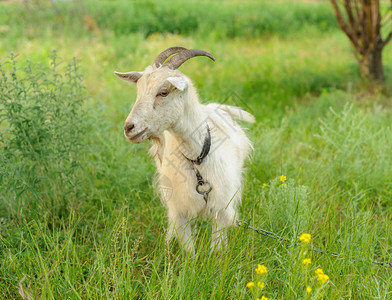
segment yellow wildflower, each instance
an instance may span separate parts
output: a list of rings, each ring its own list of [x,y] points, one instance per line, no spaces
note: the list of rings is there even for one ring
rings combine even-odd
[[[254,287],[255,283],[254,285],[254,282],[250,281],[251,282],[248,282],[246,286],[247,288],[251,288]]]
[[[265,283],[263,282],[258,282],[257,285],[257,287],[261,289],[265,288]]]
[[[255,300],[268,300],[268,298],[264,296],[260,297],[262,298],[258,298]]]
[[[329,276],[325,274],[319,274],[317,280],[321,282],[322,284],[327,283],[325,282],[329,280]]]
[[[284,182],[288,179],[287,178],[285,175],[281,175],[280,177],[280,181],[283,182]]]
[[[257,268],[256,267],[255,271],[258,275],[262,275],[266,273],[267,273],[268,270],[267,269],[264,265],[260,265],[260,263]]]
[[[324,274],[323,270],[320,268],[319,268],[315,270],[315,274],[320,275]]]
[[[307,286],[306,290],[308,294],[310,294],[312,290],[313,289],[309,286]]]
[[[307,233],[302,233],[299,238],[300,241],[306,244],[307,243],[309,243],[311,239],[311,235]]]
[[[265,183],[263,183],[262,186],[262,188],[265,188],[267,184]]]
[[[303,263],[306,267],[307,266],[311,264],[311,259],[310,258],[306,258],[302,260],[302,265]]]

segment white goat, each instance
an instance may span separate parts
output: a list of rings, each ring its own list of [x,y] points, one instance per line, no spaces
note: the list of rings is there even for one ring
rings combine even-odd
[[[252,145],[242,129],[233,119],[255,122],[254,116],[236,107],[216,104],[204,105],[200,103],[197,91],[189,78],[176,69],[187,60],[196,56],[206,56],[215,61],[210,53],[200,50],[190,50],[180,47],[173,47],[165,50],[158,56],[152,65],[147,67],[144,72],[114,73],[120,78],[137,84],[137,100],[125,122],[124,134],[133,143],[139,143],[147,139],[152,139],[153,143],[151,151],[156,163],[161,200],[167,207],[169,226],[167,237],[169,241],[175,232],[185,251],[194,252],[194,245],[192,237],[192,227],[195,217],[202,215],[208,215],[213,217],[212,249],[221,251],[226,242],[226,234],[223,229],[234,224],[238,205],[241,200],[242,174],[244,162]],[[176,54],[165,63],[172,54]]]

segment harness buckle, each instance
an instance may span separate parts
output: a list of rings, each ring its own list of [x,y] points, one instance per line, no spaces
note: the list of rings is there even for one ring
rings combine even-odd
[[[199,180],[197,185],[196,186],[196,191],[200,194],[204,196],[206,198],[210,192],[211,192],[212,188],[208,181],[200,180]]]

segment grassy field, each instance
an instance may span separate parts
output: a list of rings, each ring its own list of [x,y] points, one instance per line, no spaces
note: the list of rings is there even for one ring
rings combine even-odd
[[[358,66],[347,38],[338,29],[330,5],[324,2],[260,1],[191,1],[181,3],[152,1],[111,1],[46,3],[41,1],[26,5],[0,3],[0,298],[85,299],[247,299],[265,296],[271,299],[390,299],[392,295],[392,270],[372,264],[373,260],[392,260],[392,98],[392,43],[384,51],[386,81],[384,87],[372,87],[372,94],[360,79]],[[215,102],[241,106],[256,115],[257,122],[252,125],[245,124],[255,148],[246,166],[246,181],[241,209],[241,219],[287,238],[293,242],[276,241],[241,228],[230,228],[228,248],[218,257],[209,253],[211,235],[210,222],[199,220],[196,257],[185,256],[175,240],[168,247],[164,240],[167,223],[164,209],[153,187],[154,164],[147,152],[150,144],[132,145],[123,137],[123,125],[135,99],[135,89],[114,77],[113,71],[143,70],[161,50],[174,45],[207,50],[217,58],[214,64],[202,58],[190,61],[180,69],[194,81],[204,103]],[[327,252],[338,251],[338,258],[311,252],[307,246],[295,246],[300,234],[305,232],[313,235],[310,244]],[[320,267],[330,278],[323,284],[314,272]],[[246,288],[248,281],[265,282],[265,288]],[[263,275],[256,275],[257,264],[265,265],[269,271]],[[280,183],[280,175],[288,176],[286,185]],[[301,264],[304,258],[311,258],[311,265]]]

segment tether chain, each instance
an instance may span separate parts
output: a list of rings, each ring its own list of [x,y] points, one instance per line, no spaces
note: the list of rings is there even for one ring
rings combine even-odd
[[[211,192],[212,188],[208,181],[203,179],[202,175],[201,175],[194,162],[192,160],[192,164],[197,180],[196,191],[203,196],[203,198],[207,204],[208,197],[208,194]]]
[[[260,234],[274,239],[286,241],[286,242],[290,242],[291,240],[282,237],[272,232],[259,228],[257,228],[252,226],[248,223],[244,221],[240,220],[236,220],[236,224],[240,227],[246,229],[250,229]],[[392,262],[388,261],[379,261],[373,260],[372,263],[378,265],[392,268]],[[312,251],[320,253],[324,253],[326,252],[318,248],[312,247],[310,247]],[[339,254],[336,252],[332,252],[328,254],[334,257],[338,257]],[[300,245],[300,243],[295,243],[295,245]]]

